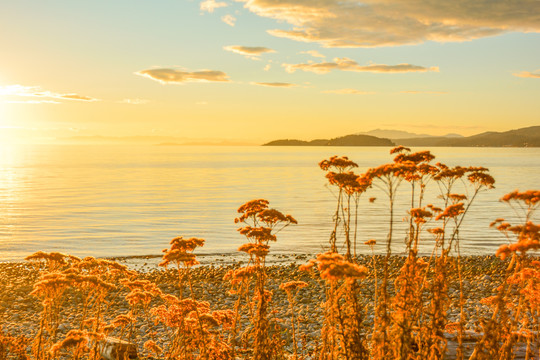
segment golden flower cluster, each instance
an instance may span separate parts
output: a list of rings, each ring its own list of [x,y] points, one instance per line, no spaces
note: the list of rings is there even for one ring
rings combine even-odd
[[[319,166],[322,170],[326,171],[331,168],[334,168],[341,172],[355,168],[359,165],[350,160],[345,156],[340,157],[336,156],[333,156],[329,158],[331,159],[320,161]]]
[[[265,209],[258,213],[257,214],[257,218],[264,223],[268,225],[272,225],[281,222],[286,222],[294,224],[297,224],[297,221],[290,215],[285,215],[279,211],[275,209]]]
[[[303,271],[311,270],[313,266],[317,265],[321,278],[322,278],[328,281],[335,281],[343,279],[349,281],[354,281],[354,279],[366,277],[368,272],[366,267],[345,260],[343,256],[334,252],[325,252],[327,253],[318,254],[316,260],[312,259],[306,264],[300,266],[300,270],[305,270]]]
[[[406,152],[410,152],[411,150],[410,148],[400,145],[396,147],[395,147],[390,150],[390,154]]]
[[[60,350],[73,348],[82,351],[89,351],[87,344],[89,340],[87,332],[82,330],[70,330],[66,336],[63,340],[56,343],[50,348],[50,353],[54,358]]]
[[[238,269],[230,270],[224,275],[224,280],[228,280],[234,285],[249,279],[257,274],[259,267],[255,265],[251,266],[243,267]]]
[[[326,177],[331,185],[335,185],[339,187],[345,191],[348,195],[355,193],[362,193],[366,191],[371,185],[372,179],[366,176],[359,176],[352,172],[328,172]]]
[[[505,195],[500,200],[505,202],[516,201],[521,201],[529,206],[533,206],[537,204],[540,200],[540,191],[536,190],[530,190],[522,192],[516,190],[512,192]]]
[[[435,220],[439,220],[443,218],[454,218],[458,216],[463,213],[464,213],[465,209],[464,208],[464,204],[460,202],[460,203],[453,204],[448,206],[445,210],[436,217]]]
[[[415,223],[419,224],[424,223],[428,220],[425,219],[433,216],[433,214],[429,211],[425,210],[425,208],[413,208],[409,210],[409,214],[410,214],[412,218],[414,218]]]
[[[308,285],[306,282],[302,281],[291,281],[284,283],[280,284],[279,288],[284,291],[288,292],[307,287]]]
[[[248,243],[241,245],[238,249],[238,251],[247,252],[245,253],[259,257],[265,257],[269,252],[270,246],[263,244]]]
[[[253,217],[260,213],[264,210],[268,208],[269,201],[264,199],[255,199],[257,200],[252,200],[244,204],[238,208],[237,213],[243,214],[234,220],[235,223],[242,222],[246,220],[251,217]]]

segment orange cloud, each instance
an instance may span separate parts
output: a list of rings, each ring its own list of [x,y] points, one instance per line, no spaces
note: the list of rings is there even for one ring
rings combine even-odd
[[[256,85],[268,87],[285,87],[285,88],[289,87],[293,87],[297,86],[296,84],[279,82],[269,82],[271,83],[265,82],[254,82],[250,84]]]
[[[59,93],[48,91],[43,90],[37,86],[10,85],[6,86],[0,87],[0,95],[14,96],[27,97],[36,97],[58,99],[68,100],[83,101],[88,102],[99,101],[99,99],[94,98],[87,96],[81,95],[74,93]],[[33,100],[29,101],[11,101],[18,103],[57,103],[59,102],[48,100]]]
[[[206,11],[210,13],[212,13],[216,8],[227,7],[228,5],[227,3],[223,2],[217,2],[214,0],[205,0],[200,3],[200,10],[202,11]]]
[[[402,91],[399,93],[408,94],[434,94],[438,95],[443,94],[447,94],[447,92],[441,91],[419,91],[409,90],[407,91]]]
[[[536,71],[537,72],[531,72],[521,71],[523,72],[513,74],[514,76],[526,78],[540,78],[540,72]]]
[[[451,41],[465,41],[513,31],[526,32],[540,32],[540,2],[535,0],[502,0],[478,1],[462,0],[444,1],[422,0],[366,0],[360,1],[324,0],[236,0],[245,3],[244,7],[256,14],[290,24],[292,28],[273,29],[268,32],[275,36],[306,42],[317,42],[326,47],[362,47],[393,46],[407,44],[416,44],[428,41],[446,42]]]
[[[322,91],[322,93],[331,94],[350,94],[359,95],[374,94],[374,92],[362,91],[354,89],[348,88],[345,89],[331,90]]]
[[[193,72],[189,72],[176,69],[166,68],[158,68],[154,69],[149,69],[136,72],[135,74],[157,81],[163,84],[167,84],[174,83],[178,84],[188,82],[228,82],[230,81],[226,73],[221,71],[209,70],[204,70]]]
[[[237,19],[233,16],[229,14],[222,16],[221,19],[222,21],[230,26],[234,27]]]
[[[269,48],[263,47],[254,47],[234,45],[230,45],[232,46],[225,46],[224,49],[231,52],[238,54],[243,55],[249,58],[258,60],[260,56],[261,55],[265,53],[273,53],[276,51],[274,50]]]
[[[317,51],[315,50],[311,50],[309,51],[301,51],[300,54],[306,54],[310,55],[314,57],[324,58],[326,57]]]
[[[319,74],[325,74],[333,70],[351,71],[358,72],[389,73],[422,72],[426,72],[428,71],[439,72],[439,67],[430,67],[428,68],[421,66],[406,64],[391,65],[379,64],[360,65],[355,61],[348,58],[335,58],[333,62],[310,63],[292,64],[281,64],[285,68],[287,72],[292,73],[298,70],[313,72]]]

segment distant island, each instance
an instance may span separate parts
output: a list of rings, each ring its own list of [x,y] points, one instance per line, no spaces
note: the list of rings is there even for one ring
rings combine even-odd
[[[340,137],[328,140],[329,139],[319,139],[308,141],[289,139],[272,141],[263,145],[264,146],[393,146],[395,145],[391,140],[368,135],[349,135]]]
[[[465,137],[458,134],[450,134],[443,136],[434,136],[423,134],[419,135],[402,131],[384,130],[379,129],[364,133],[349,135],[332,139],[319,139],[308,141],[289,139],[276,140],[263,144],[263,146],[392,146],[399,145],[410,146],[453,147],[540,147],[540,126],[534,126],[503,132],[486,132],[471,136]],[[380,137],[367,134],[387,135],[389,137]],[[393,134],[396,138],[390,138]]]

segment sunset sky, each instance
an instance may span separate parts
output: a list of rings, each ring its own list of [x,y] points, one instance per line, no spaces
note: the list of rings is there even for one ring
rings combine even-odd
[[[257,144],[279,138],[328,138],[380,128],[441,135],[452,132],[470,135],[490,130],[501,131],[540,124],[540,0],[452,0],[367,0],[363,1],[333,0],[104,0],[84,1],[62,0],[18,0],[2,2],[0,10],[0,140],[14,142],[50,142],[70,136],[174,136],[189,142],[221,142]]]

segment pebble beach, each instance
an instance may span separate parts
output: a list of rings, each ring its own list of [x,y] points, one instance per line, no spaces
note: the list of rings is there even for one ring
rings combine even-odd
[[[300,324],[297,333],[304,339],[306,352],[314,348],[320,336],[323,319],[323,304],[325,297],[322,284],[316,276],[298,269],[299,265],[306,262],[296,257],[292,257],[278,265],[270,265],[268,273],[268,287],[273,293],[271,310],[285,330],[285,341],[290,343],[290,309],[286,293],[278,288],[280,284],[292,280],[304,281],[310,285],[298,291],[295,308]],[[31,339],[36,333],[39,325],[40,312],[42,308],[39,299],[28,294],[32,291],[32,285],[39,277],[38,272],[27,263],[0,263],[0,326],[3,332],[14,336],[23,335]],[[501,284],[506,264],[494,256],[469,256],[461,258],[463,273],[463,286],[465,298],[466,329],[472,331],[480,331],[480,320],[488,315],[489,309],[480,303],[481,299],[493,295],[495,290]],[[235,262],[225,265],[207,265],[198,267],[191,270],[195,296],[199,300],[209,301],[212,310],[233,309],[236,299],[235,295],[229,294],[230,284],[222,279],[229,270],[237,268],[241,265]],[[139,258],[137,262],[126,258],[118,260],[139,272],[140,278],[154,281],[164,293],[178,294],[177,275],[176,270],[160,268],[154,265],[151,258]],[[158,337],[162,334],[160,341],[165,341],[163,325],[140,321],[135,326],[134,341],[141,346],[147,340],[150,332],[155,331]],[[450,271],[449,292],[451,303],[448,316],[450,322],[457,321],[459,314],[459,282],[456,271]],[[79,310],[74,307],[68,296],[63,306],[59,330],[61,334],[67,333],[80,316]],[[373,319],[373,309],[374,285],[373,280],[361,280],[362,296],[361,300],[365,306],[365,318],[368,323]],[[110,301],[110,313],[117,315],[129,312],[129,305],[121,295]],[[404,261],[404,257],[394,256],[391,260],[390,292],[393,292],[393,280]],[[373,271],[373,258],[369,256],[361,256],[358,261]],[[376,257],[377,263],[382,263],[382,257]],[[377,268],[378,273],[382,273],[382,268]]]

